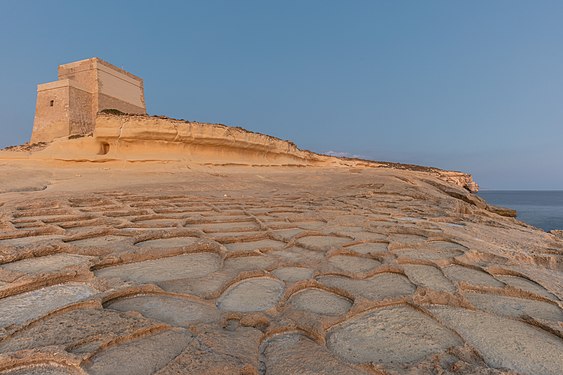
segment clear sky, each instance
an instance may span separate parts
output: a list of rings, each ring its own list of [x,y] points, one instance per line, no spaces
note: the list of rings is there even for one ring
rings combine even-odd
[[[0,147],[27,142],[32,129],[37,84],[56,80],[58,64],[97,56],[144,78],[148,112],[172,117],[233,125],[295,141],[300,147],[318,152],[336,151],[373,159],[421,164],[470,172],[484,189],[563,189],[563,2],[558,0],[386,1],[367,0],[201,1],[0,1]]]

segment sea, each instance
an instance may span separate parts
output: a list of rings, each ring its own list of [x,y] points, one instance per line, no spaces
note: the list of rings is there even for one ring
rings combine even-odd
[[[517,211],[517,219],[544,230],[548,231],[556,229],[563,230],[563,191],[542,191],[520,190],[482,190],[477,194],[489,203],[493,205],[505,207],[513,209]]]

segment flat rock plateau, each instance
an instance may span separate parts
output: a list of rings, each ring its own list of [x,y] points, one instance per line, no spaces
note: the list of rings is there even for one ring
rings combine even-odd
[[[464,374],[563,374],[563,239],[507,217],[439,172],[396,165],[346,161],[339,164],[262,166],[256,163],[237,164],[141,159],[84,160],[37,157],[22,149],[0,153],[0,374],[36,374]]]

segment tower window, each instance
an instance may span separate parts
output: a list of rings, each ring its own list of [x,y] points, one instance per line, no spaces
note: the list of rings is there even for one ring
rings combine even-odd
[[[53,107],[54,105],[54,100],[50,100],[50,106]]]

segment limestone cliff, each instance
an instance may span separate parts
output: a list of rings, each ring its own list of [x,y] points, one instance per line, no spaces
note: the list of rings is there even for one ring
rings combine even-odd
[[[203,158],[211,162],[216,162],[242,164],[315,164],[332,160],[333,158],[298,149],[294,143],[266,135],[248,131],[244,129],[217,124],[200,123],[153,116],[98,114],[94,136],[96,141],[106,145],[107,154],[118,155],[128,154],[130,156],[140,155],[147,156],[178,157],[199,160]]]
[[[73,136],[54,140],[45,149],[32,147],[17,148],[18,155],[27,152],[31,158],[87,162],[110,162],[114,161],[145,162],[157,161],[164,162],[183,162],[189,165],[200,165],[281,166],[355,168],[359,169],[372,168],[379,168],[410,171],[423,177],[429,175],[470,192],[478,192],[478,186],[473,180],[471,175],[465,173],[415,165],[328,156],[300,149],[292,142],[267,135],[249,131],[238,127],[173,119],[161,116],[155,116],[101,113],[97,115],[94,134],[83,136]]]

